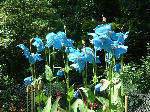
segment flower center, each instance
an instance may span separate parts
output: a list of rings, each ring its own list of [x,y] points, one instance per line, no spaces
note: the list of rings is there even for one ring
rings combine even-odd
[[[105,39],[103,38],[100,40],[103,44],[105,41]]]

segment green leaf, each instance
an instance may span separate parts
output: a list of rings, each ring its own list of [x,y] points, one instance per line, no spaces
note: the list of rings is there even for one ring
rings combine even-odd
[[[42,93],[44,92],[42,92],[35,97],[35,102],[39,103],[43,101],[45,104],[48,98]]]
[[[65,67],[65,72],[68,73],[70,73],[68,72],[72,69],[68,66]]]
[[[52,106],[51,112],[57,112],[58,104],[58,103],[60,99],[60,97],[58,97]]]
[[[109,100],[105,98],[101,97],[97,97],[95,98],[103,104],[101,105],[106,105],[104,104],[109,105]]]
[[[91,90],[89,88],[85,88],[82,87],[78,89],[84,90],[83,91],[85,95],[88,99],[89,103],[94,103],[95,99],[95,97]]]
[[[71,101],[73,98],[74,88],[74,84],[68,89],[67,96],[67,101]]]
[[[87,109],[85,106],[84,102],[80,99],[77,99],[72,105],[71,107],[73,111],[74,112],[78,112],[78,107],[80,111],[81,112],[85,112]]]
[[[54,79],[53,74],[51,68],[47,65],[45,65],[45,70],[46,78],[47,80],[52,81]]]
[[[89,90],[88,93],[88,102],[92,104],[93,102],[94,104],[95,99],[95,95],[93,94],[91,90]]]
[[[51,105],[52,107],[51,102],[51,96],[50,96],[47,101],[47,103],[42,112],[51,112]]]

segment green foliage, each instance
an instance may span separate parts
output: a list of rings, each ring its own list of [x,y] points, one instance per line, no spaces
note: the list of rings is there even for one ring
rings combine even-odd
[[[60,99],[60,97],[57,98],[53,105],[51,103],[51,97],[49,97],[47,101],[47,103],[42,112],[57,112],[58,104],[58,103]]]
[[[47,65],[45,65],[45,70],[46,78],[48,81],[52,81],[54,79],[53,74],[51,68]]]
[[[74,87],[74,83],[69,89],[68,87],[67,96],[67,101],[69,101],[69,102],[73,99]]]
[[[41,103],[43,101],[45,104],[48,99],[44,94],[45,93],[41,92],[40,93],[36,95],[35,100],[36,103]]]

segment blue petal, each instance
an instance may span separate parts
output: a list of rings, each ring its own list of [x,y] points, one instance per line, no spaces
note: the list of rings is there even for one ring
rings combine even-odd
[[[31,44],[37,47],[37,52],[41,52],[44,48],[44,45],[42,41],[39,37],[34,38],[34,40],[36,41]]]
[[[102,88],[102,83],[98,83],[95,87],[96,92],[97,91],[100,91],[101,86]]]

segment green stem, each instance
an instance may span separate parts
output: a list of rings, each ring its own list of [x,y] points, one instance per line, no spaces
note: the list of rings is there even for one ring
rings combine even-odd
[[[55,63],[55,50],[53,46],[53,72],[54,74],[54,69],[55,65],[54,67]]]
[[[121,77],[121,100],[122,98],[121,103],[122,103],[121,107],[121,111],[123,112],[124,109],[123,104],[124,93],[123,90],[124,92],[123,87],[123,77]],[[123,73],[123,55],[121,55],[121,76]]]
[[[49,50],[49,63],[48,64],[50,68],[50,63],[51,59],[50,54],[51,56],[50,51],[50,47]]]
[[[39,92],[39,112],[41,112],[40,100],[40,89]]]
[[[47,53],[47,49],[45,49],[45,51],[46,63],[48,66],[48,60]]]
[[[87,61],[86,64],[86,76],[85,87],[87,87]]]
[[[111,91],[112,81],[112,79],[111,66],[111,64],[109,64],[109,65],[109,79],[110,83],[109,88],[109,111],[111,112],[111,99],[112,101],[111,96],[112,98],[111,93],[112,95]]]
[[[29,92],[27,92],[27,112],[29,111],[28,109],[28,105],[30,104],[28,104]]]
[[[33,86],[31,84],[31,112],[34,112],[34,97]]]
[[[51,96],[51,80],[50,82],[50,98]]]

